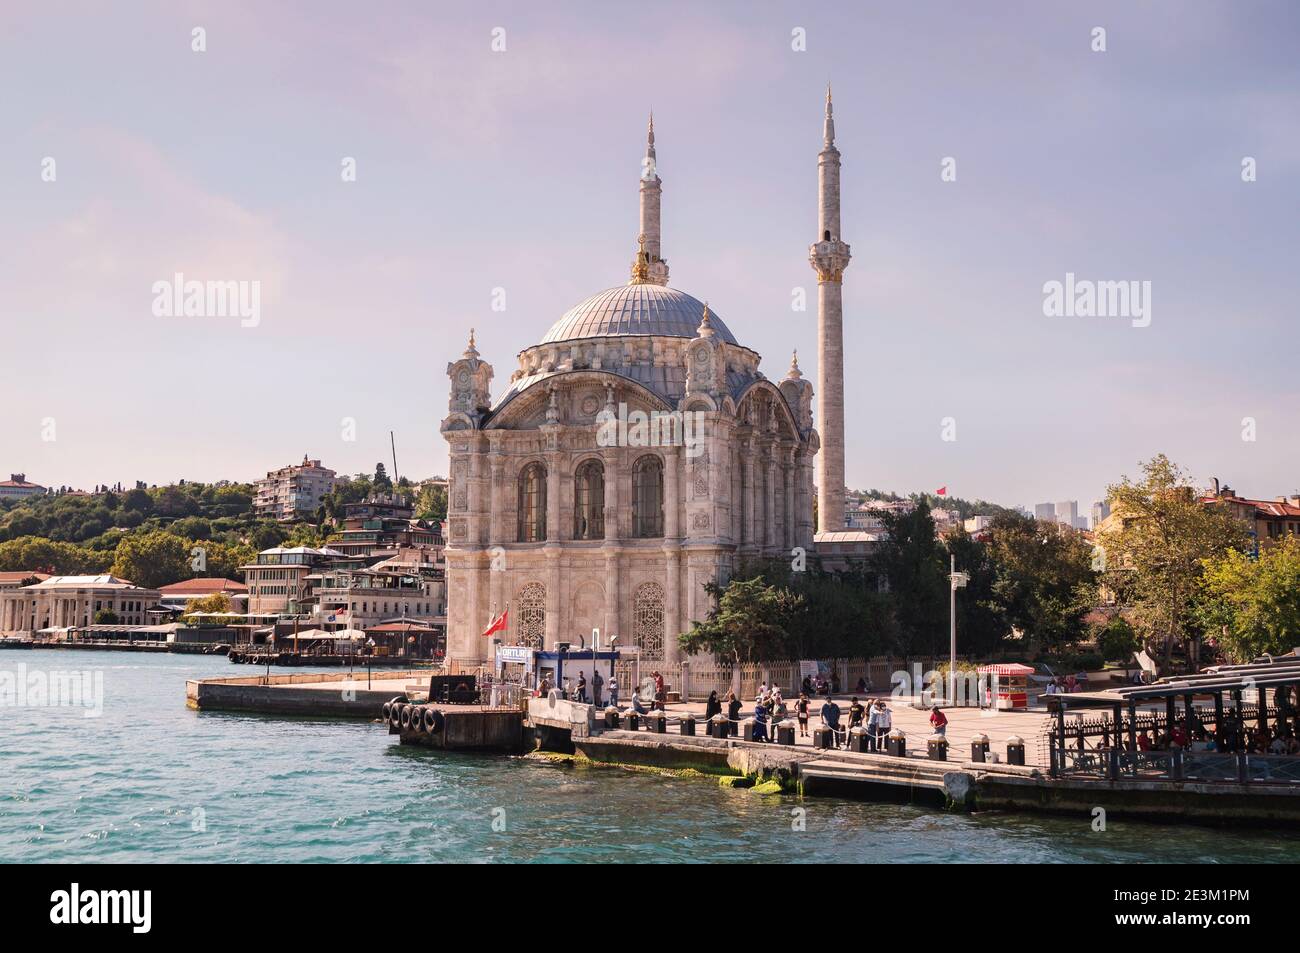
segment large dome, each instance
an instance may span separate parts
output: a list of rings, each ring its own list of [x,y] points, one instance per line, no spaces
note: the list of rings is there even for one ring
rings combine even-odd
[[[602,336],[655,335],[695,338],[703,315],[704,303],[690,295],[668,287],[649,283],[634,283],[599,292],[574,307],[552,326],[540,343],[544,344]],[[719,339],[733,345],[739,343],[710,307],[710,321]]]

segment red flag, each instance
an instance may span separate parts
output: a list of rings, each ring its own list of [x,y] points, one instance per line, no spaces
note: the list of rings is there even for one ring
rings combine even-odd
[[[936,495],[941,496],[946,496],[947,492],[946,485],[941,487],[936,491]]]
[[[497,632],[505,630],[507,626],[508,608],[499,616],[493,620],[482,634],[483,637],[488,637]]]

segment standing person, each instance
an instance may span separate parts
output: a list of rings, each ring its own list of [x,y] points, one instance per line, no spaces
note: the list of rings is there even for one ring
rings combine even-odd
[[[840,708],[829,695],[821,707],[820,714],[823,726],[831,730],[832,738],[833,747],[839,748],[840,722]]]
[[[807,693],[801,692],[798,700],[795,705],[796,717],[798,724],[800,737],[808,737],[808,727],[810,703]]]
[[[616,673],[610,678],[609,686],[610,706],[617,708],[619,703],[618,697],[619,695],[619,687]]]
[[[767,731],[767,709],[761,702],[755,705],[754,718],[754,725],[753,740],[766,742],[768,740]]]
[[[587,681],[584,670],[580,670],[576,688],[576,701],[585,704],[586,700]]]
[[[771,695],[772,721],[772,740],[776,740],[776,726],[787,719],[788,715],[787,705],[779,689],[773,688]]]
[[[851,704],[849,708],[849,730],[862,725],[865,712],[864,706],[859,701],[858,697],[854,696],[851,699]]]
[[[877,741],[878,747],[883,751],[885,747],[885,741],[892,727],[892,714],[883,698],[877,702]]]
[[[604,679],[599,669],[594,669],[592,679],[593,701],[594,706],[601,707],[604,684]]]
[[[932,711],[929,719],[934,734],[942,737],[946,735],[946,727],[948,720],[940,707],[935,706]]]
[[[666,692],[665,681],[661,673],[657,670],[653,672],[655,698],[653,707],[664,711],[666,700]]]
[[[733,692],[729,692],[727,697],[728,703],[727,716],[729,721],[735,723],[739,721],[742,704]]]
[[[868,750],[873,752],[878,750],[879,709],[877,704],[868,698],[867,703],[868,714],[866,723],[867,737],[867,744]]]
[[[712,690],[709,695],[706,705],[706,709],[704,718],[706,722],[710,721],[714,715],[720,714],[722,709],[721,701],[719,700],[717,690]]]

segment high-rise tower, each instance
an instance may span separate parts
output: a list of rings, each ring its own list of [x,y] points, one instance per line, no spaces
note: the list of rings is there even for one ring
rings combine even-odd
[[[840,239],[840,153],[835,147],[831,92],[828,84],[825,108],[823,148],[819,155],[819,215],[818,240],[810,246],[809,261],[818,276],[818,371],[816,424],[821,439],[820,462],[817,478],[818,510],[818,533],[845,529],[844,506],[845,483],[844,454],[843,340],[842,277],[851,257],[849,246]]]

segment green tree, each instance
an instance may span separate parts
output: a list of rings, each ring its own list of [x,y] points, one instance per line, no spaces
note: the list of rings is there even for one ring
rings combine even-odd
[[[974,538],[962,528],[945,539],[945,548],[954,559],[957,570],[968,574],[968,584],[957,592],[957,627],[958,649],[963,654],[986,656],[1000,647],[1010,630],[1005,609],[995,593],[997,573],[989,545]]]
[[[116,550],[111,570],[112,574],[149,589],[176,582],[193,575],[190,563],[190,543],[162,530],[122,538]]]
[[[111,609],[104,608],[99,610],[94,614],[93,623],[97,625],[115,625],[119,623],[119,616]]]
[[[947,564],[936,537],[934,522],[928,505],[923,500],[908,512],[885,514],[881,521],[887,537],[878,545],[873,559],[874,569],[890,594],[892,625],[897,650],[903,654],[936,653],[948,642],[947,601],[948,597]]]
[[[415,502],[415,518],[427,520],[431,522],[439,522],[446,519],[448,504],[447,486],[443,485],[425,484],[420,490]]]
[[[796,598],[779,587],[766,584],[760,575],[746,580],[734,579],[724,588],[711,581],[704,587],[716,602],[705,621],[696,621],[690,630],[679,635],[679,644],[686,653],[694,655],[704,651],[740,663],[781,657],[786,654],[787,626],[791,615],[798,607]]]
[[[1161,453],[1142,465],[1142,478],[1134,481],[1126,477],[1107,489],[1116,528],[1100,542],[1105,553],[1106,584],[1133,611],[1129,614],[1148,645],[1161,651],[1165,668],[1169,665],[1175,646],[1186,645],[1192,655],[1192,641],[1200,631],[1197,600],[1206,563],[1232,549],[1245,549],[1246,529],[1227,509],[1202,503],[1187,474]]]
[[[1288,534],[1262,550],[1257,558],[1235,549],[1205,560],[1199,611],[1206,628],[1215,631],[1221,648],[1232,661],[1246,662],[1264,653],[1281,653],[1291,650],[1300,640],[1300,539]]]
[[[1091,549],[1079,532],[1063,525],[1043,523],[1015,512],[995,516],[989,526],[990,553],[996,575],[992,592],[1007,623],[1015,628],[1040,649],[1055,650],[1084,638],[1084,616],[1096,603],[1096,581],[1092,566]]]

